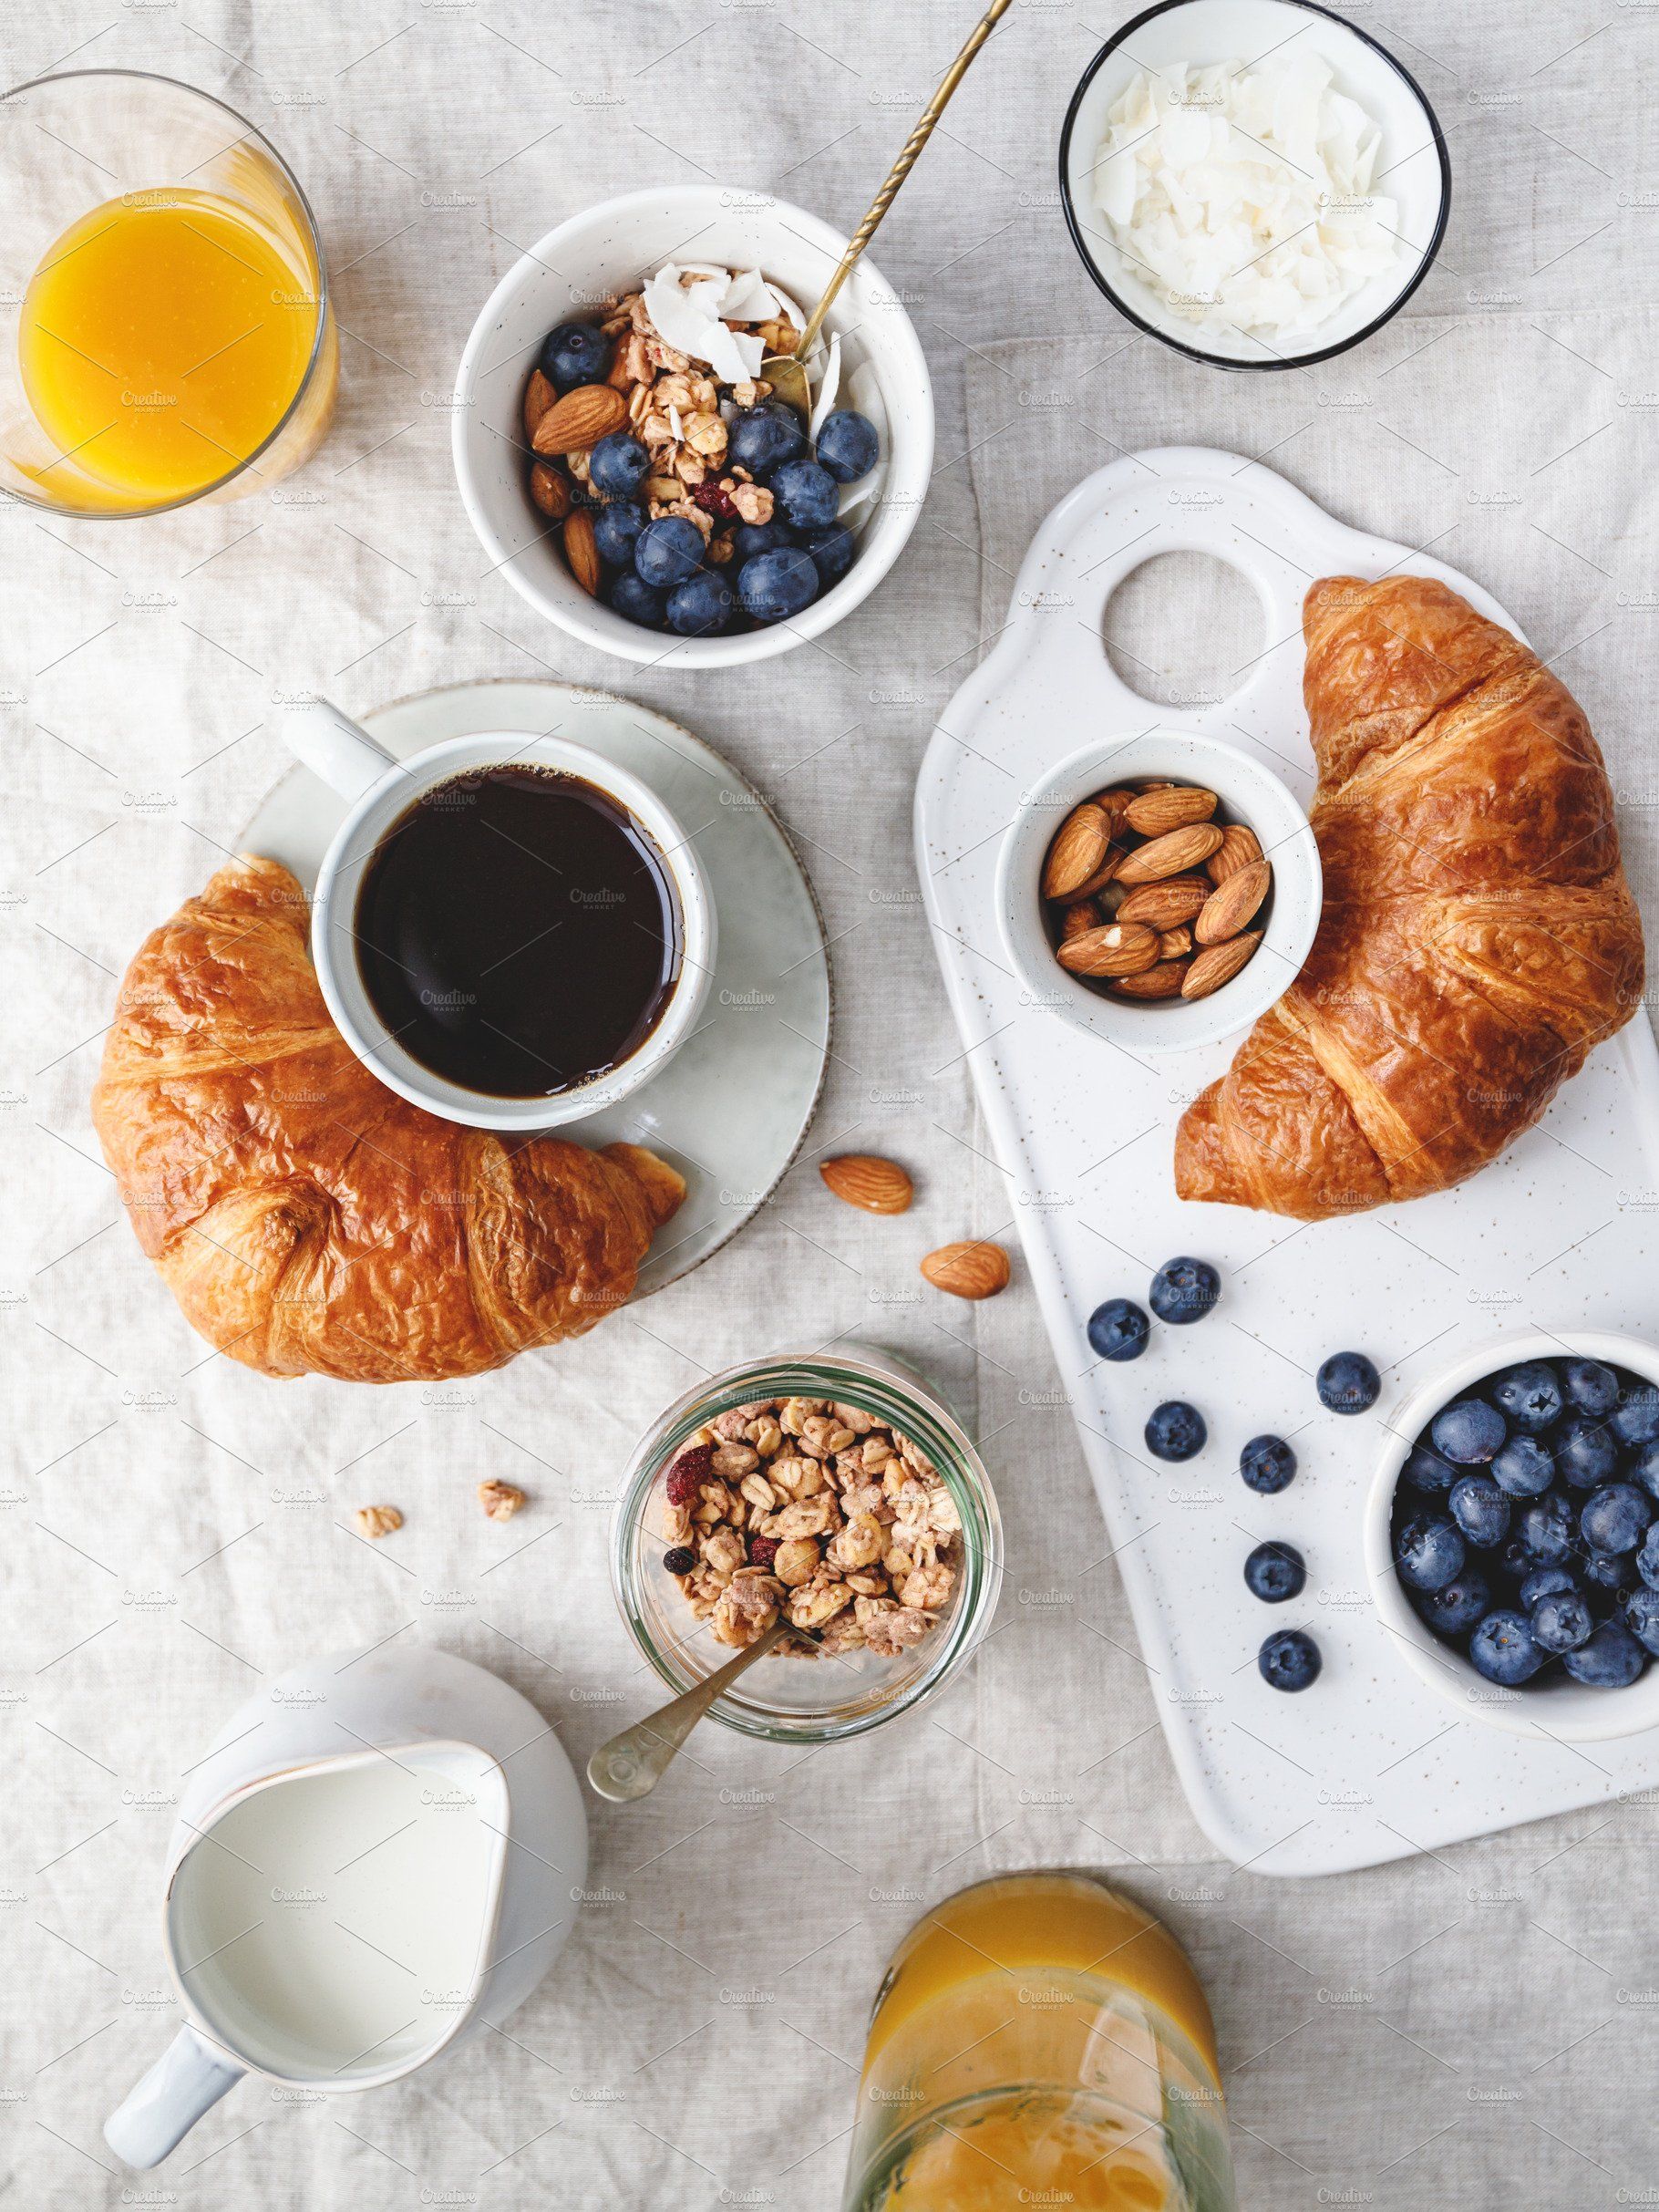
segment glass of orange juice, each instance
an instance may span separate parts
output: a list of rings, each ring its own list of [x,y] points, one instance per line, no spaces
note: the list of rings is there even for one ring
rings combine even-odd
[[[15,317],[15,343],[0,346],[0,491],[62,514],[111,517],[160,513],[201,499],[232,497],[268,488],[310,456],[326,429],[337,384],[338,350],[320,237],[303,191],[275,150],[248,123],[208,95],[159,76],[108,69],[44,77],[0,98],[0,300]]]
[[[1211,2011],[1191,1965],[1170,1930],[1132,1899],[1087,1873],[1063,1870],[1013,1874],[964,1889],[927,1914],[900,1944],[875,2001],[862,2076],[843,2212],[1006,2212],[1015,2206],[1059,2212],[1232,2212],[1236,2204]]]

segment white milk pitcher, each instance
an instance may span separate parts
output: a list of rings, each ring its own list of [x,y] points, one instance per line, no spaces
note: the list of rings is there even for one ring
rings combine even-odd
[[[106,2141],[129,2167],[152,2167],[244,2072],[326,2093],[361,2091],[401,2078],[484,2023],[498,2025],[526,2000],[563,1947],[587,1867],[586,1824],[577,1782],[553,1731],[525,1699],[489,1671],[433,1649],[340,1653],[293,1669],[234,1715],[185,1789],[167,1866],[162,1941],[186,2025],[106,2124]]]

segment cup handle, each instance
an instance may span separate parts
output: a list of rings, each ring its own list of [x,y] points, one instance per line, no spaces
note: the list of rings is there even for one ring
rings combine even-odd
[[[289,714],[284,726],[285,741],[299,760],[349,801],[356,801],[397,763],[394,757],[376,742],[356,722],[330,702],[318,698]]]
[[[245,2069],[209,2045],[187,2024],[104,2125],[104,2137],[112,2151],[128,2167],[148,2170],[165,2159],[196,2122],[242,2076]]]

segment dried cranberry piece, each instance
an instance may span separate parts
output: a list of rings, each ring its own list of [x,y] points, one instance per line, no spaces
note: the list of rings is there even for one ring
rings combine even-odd
[[[676,1459],[665,1478],[668,1500],[674,1504],[690,1504],[698,1497],[701,1485],[714,1479],[712,1445],[702,1444],[690,1447]]]
[[[752,1540],[749,1546],[749,1564],[768,1570],[773,1566],[779,1547],[778,1540],[759,1535]]]
[[[689,1546],[675,1546],[665,1552],[663,1565],[671,1576],[681,1576],[690,1574],[696,1565],[696,1556]]]
[[[717,481],[706,480],[691,489],[691,498],[696,504],[723,520],[736,520],[737,512],[732,497]]]

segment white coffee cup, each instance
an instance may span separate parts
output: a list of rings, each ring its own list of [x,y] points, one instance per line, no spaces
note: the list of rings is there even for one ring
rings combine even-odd
[[[706,870],[678,820],[639,778],[588,749],[558,737],[495,732],[452,739],[399,761],[336,707],[319,699],[288,717],[286,739],[298,759],[351,803],[321,865],[312,907],[312,951],[318,981],[332,1018],[353,1049],[379,1080],[415,1105],[451,1121],[484,1128],[521,1131],[547,1130],[616,1105],[656,1074],[695,1028],[712,977],[716,941],[716,913]],[[480,1092],[452,1082],[417,1060],[389,1033],[365,986],[357,958],[354,918],[364,873],[386,832],[423,794],[458,775],[505,765],[547,769],[582,779],[618,803],[655,847],[678,909],[682,959],[667,1004],[649,1034],[623,1062],[598,1078],[550,1096],[510,1097]]]

